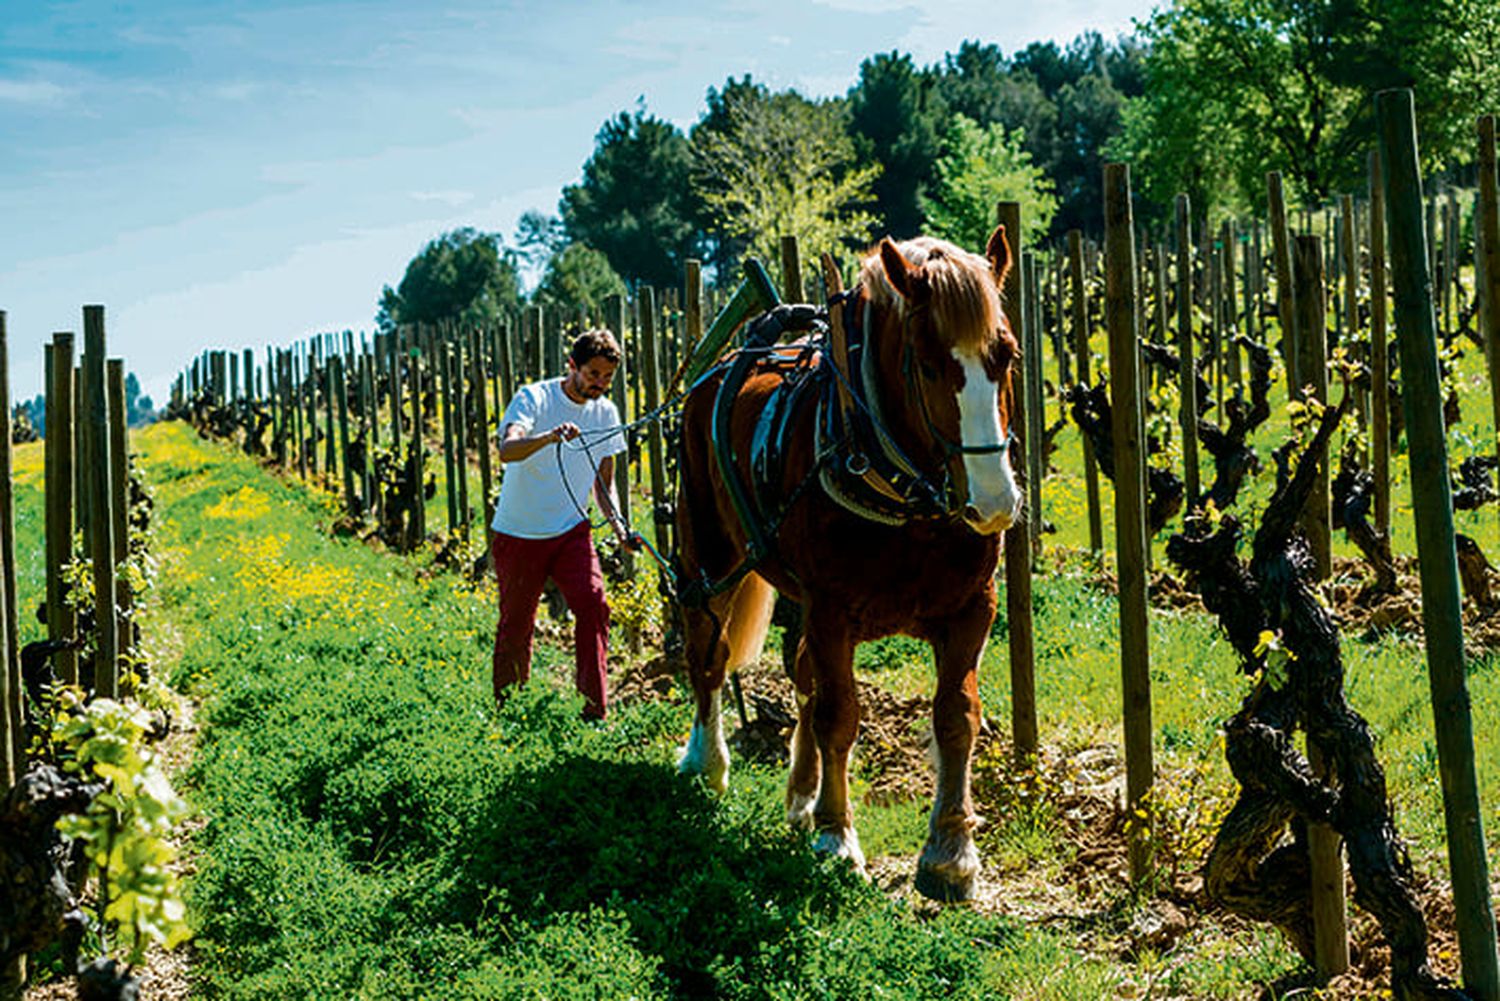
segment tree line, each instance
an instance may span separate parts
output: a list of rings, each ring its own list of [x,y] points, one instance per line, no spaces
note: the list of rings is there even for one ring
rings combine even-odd
[[[708,89],[702,114],[687,131],[651,113],[643,101],[603,122],[578,182],[564,188],[555,214],[527,212],[512,239],[467,228],[437,237],[413,259],[399,285],[382,290],[379,327],[451,317],[486,323],[521,305],[523,263],[542,273],[530,301],[598,311],[603,299],[631,284],[676,285],[688,258],[704,260],[710,277],[732,282],[747,253],[771,260],[780,237],[794,234],[805,247],[855,249],[886,233],[900,239],[924,232],[977,248],[991,224],[997,200],[1021,201],[1028,241],[1102,229],[1102,165],[1108,160],[1131,161],[1140,221],[1149,227],[1168,221],[1173,196],[1186,191],[1201,221],[1264,211],[1266,171],[1280,170],[1295,201],[1313,206],[1363,185],[1364,154],[1374,143],[1373,93],[1386,87],[1411,86],[1416,92],[1425,168],[1441,180],[1461,179],[1471,166],[1473,116],[1500,107],[1500,7],[1491,0],[1173,0],[1127,35],[1110,40],[1088,31],[1066,45],[1036,41],[1008,56],[996,45],[967,40],[932,66],[896,51],[869,56],[845,95],[815,99],[742,76]]]

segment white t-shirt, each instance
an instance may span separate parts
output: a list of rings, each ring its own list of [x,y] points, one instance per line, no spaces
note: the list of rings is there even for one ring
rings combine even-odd
[[[521,538],[552,538],[564,533],[587,518],[595,477],[595,469],[602,459],[625,450],[626,444],[616,407],[606,396],[576,404],[563,390],[561,377],[522,386],[509,403],[499,424],[502,442],[508,426],[517,425],[527,434],[550,430],[563,423],[575,423],[582,433],[577,438],[561,443],[561,470],[557,445],[548,445],[524,459],[503,464],[501,489],[491,527],[497,532]]]

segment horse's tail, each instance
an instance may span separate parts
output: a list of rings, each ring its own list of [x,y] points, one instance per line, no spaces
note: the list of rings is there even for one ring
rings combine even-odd
[[[760,657],[774,608],[776,591],[764,578],[753,572],[746,575],[736,589],[725,625],[728,650],[727,672],[733,672],[742,667],[754,664]]]

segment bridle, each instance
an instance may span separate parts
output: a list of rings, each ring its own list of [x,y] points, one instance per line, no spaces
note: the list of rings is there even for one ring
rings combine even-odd
[[[1017,439],[1010,424],[1007,425],[1005,438],[1001,442],[978,445],[966,445],[949,437],[938,427],[931,414],[926,395],[914,371],[914,339],[906,329],[903,333],[901,372],[907,395],[916,397],[926,431],[936,444],[941,453],[942,482],[938,488],[928,487],[932,496],[943,498],[943,513],[950,516],[960,514],[966,502],[966,498],[958,496],[958,477],[954,475],[955,463],[960,463],[965,456],[1006,454]],[[909,309],[903,321],[907,326],[928,307],[924,304]]]

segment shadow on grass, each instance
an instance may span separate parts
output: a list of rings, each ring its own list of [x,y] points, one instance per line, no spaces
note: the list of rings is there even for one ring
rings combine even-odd
[[[873,905],[870,889],[843,867],[814,857],[801,837],[737,813],[709,796],[699,783],[686,780],[661,765],[573,756],[511,774],[500,786],[490,806],[474,819],[446,869],[454,874],[444,910],[464,925],[477,920],[495,890],[505,895],[512,915],[532,925],[543,925],[561,912],[581,912],[600,905],[625,915],[642,951],[660,958],[663,972],[687,995],[712,994],[715,984],[710,968],[730,957],[752,958],[763,943],[784,938],[796,925],[834,920],[843,913]]]

